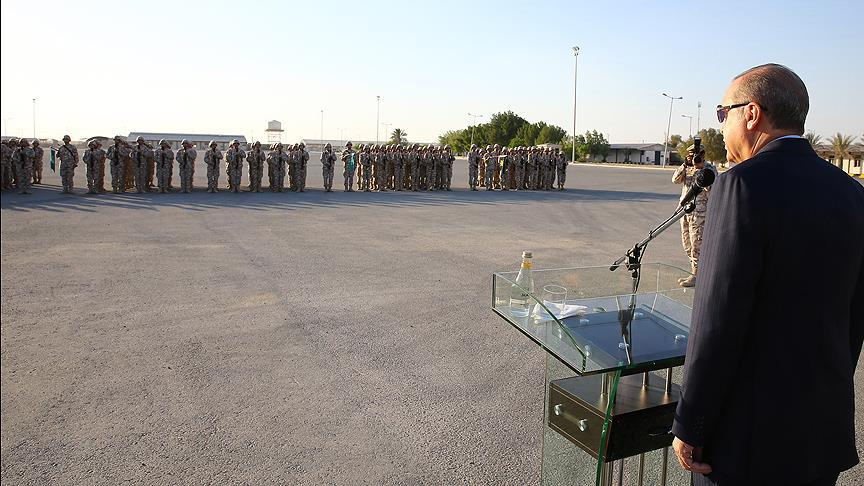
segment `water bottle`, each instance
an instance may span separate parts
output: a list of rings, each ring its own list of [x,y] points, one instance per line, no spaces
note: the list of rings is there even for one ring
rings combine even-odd
[[[533,302],[531,295],[534,291],[534,284],[532,272],[532,252],[523,250],[521,267],[516,279],[515,284],[511,287],[510,304],[509,302],[510,314],[515,317],[526,317],[529,315]]]

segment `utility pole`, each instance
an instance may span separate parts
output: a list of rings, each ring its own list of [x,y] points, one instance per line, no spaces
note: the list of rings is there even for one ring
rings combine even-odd
[[[670,106],[669,115],[665,140],[664,147],[664,158],[662,162],[661,166],[664,166],[668,164],[668,143],[670,135],[672,110],[673,104],[675,100],[682,100],[684,97],[673,97],[665,93],[661,93],[665,97],[670,98]]]
[[[576,160],[576,116],[577,112],[576,107],[576,93],[578,74],[578,56],[580,49],[577,45],[573,47],[574,61],[574,95],[573,118],[573,130],[572,153],[571,159],[574,163]]]
[[[694,117],[691,115],[682,114],[681,117],[688,118],[689,122],[689,137],[691,138],[693,137],[692,130],[692,121]]]

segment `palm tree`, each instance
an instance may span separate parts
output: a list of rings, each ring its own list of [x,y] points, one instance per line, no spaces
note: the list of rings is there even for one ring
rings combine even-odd
[[[804,137],[809,141],[812,147],[816,147],[820,142],[822,137],[814,132],[810,131],[806,133],[805,133]]]
[[[851,158],[849,150],[852,144],[853,140],[851,136],[845,136],[838,132],[835,136],[830,138],[829,141],[833,149],[835,157],[835,163],[838,167],[843,168],[842,161],[847,158]]]
[[[407,133],[399,128],[395,128],[391,134],[390,139],[390,143],[400,144],[407,141]]]

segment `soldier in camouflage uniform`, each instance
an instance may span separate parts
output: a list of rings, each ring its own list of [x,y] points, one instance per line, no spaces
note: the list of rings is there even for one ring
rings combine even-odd
[[[341,153],[341,158],[344,168],[343,173],[345,192],[353,192],[352,186],[354,182],[354,173],[356,166],[355,154],[352,147],[352,143],[350,141],[346,143],[346,149]]]
[[[331,144],[327,143],[321,155],[322,171],[324,188],[326,192],[332,192],[332,186],[334,174],[334,169],[336,158],[335,154],[333,152]]]
[[[510,156],[511,151],[505,146],[498,157],[500,169],[501,190],[506,191],[510,189],[510,178],[512,173],[511,166],[512,160]]]
[[[309,153],[306,149],[304,143],[300,143],[297,152],[297,166],[298,188],[299,192],[305,192],[308,165],[309,157],[310,159]]]
[[[96,186],[98,179],[98,169],[96,165],[94,154],[96,148],[96,144],[95,140],[90,140],[87,145],[88,146],[83,155],[81,160],[85,163],[88,194],[97,194]]]
[[[222,151],[218,150],[218,145],[216,141],[211,141],[208,145],[208,149],[205,153],[204,161],[207,167],[208,193],[214,193],[218,192],[219,164],[223,157]]]
[[[61,146],[57,152],[57,156],[61,159],[60,167],[61,181],[63,189],[62,193],[69,194],[73,192],[74,180],[74,169],[78,166],[79,158],[77,148],[71,144],[71,137],[65,134],[63,138],[64,145]]]
[[[556,147],[555,151],[556,157],[557,181],[558,191],[563,191],[565,190],[564,186],[566,182],[566,171],[568,164],[566,156],[562,153]]]
[[[288,145],[285,153],[287,162],[286,161],[288,183],[287,184],[289,190],[296,191],[297,182],[296,171],[296,144],[292,145]]]
[[[475,191],[477,190],[478,180],[478,166],[479,152],[476,144],[472,144],[468,153],[468,181],[470,190]]]
[[[170,192],[171,181],[175,156],[170,147],[170,143],[164,139],[159,141],[159,147],[155,152],[154,157],[156,161],[156,172],[157,186],[160,193],[165,193]]]
[[[361,145],[361,150],[358,155],[360,165],[362,169],[362,182],[360,185],[360,189],[364,192],[371,192],[371,178],[372,174],[371,170],[372,166],[372,159],[373,155],[370,147]]]
[[[19,194],[31,194],[30,190],[32,181],[32,172],[35,153],[26,138],[20,139],[18,149],[14,151],[12,157],[16,165],[16,171],[18,175]]]
[[[13,172],[12,167],[14,163],[12,157],[15,150],[12,146],[13,139],[9,139],[0,143],[0,149],[2,149],[2,189],[7,190],[13,188],[12,183],[13,179],[12,174]]]
[[[153,159],[152,151],[150,147],[146,142],[143,137],[139,136],[136,140],[136,145],[132,151],[132,156],[134,163],[135,187],[137,193],[143,193],[148,191],[148,175],[149,159]]]
[[[385,157],[383,147],[376,144],[373,146],[372,155],[372,173],[371,177],[372,185],[372,189],[378,191],[386,191],[384,178],[384,161]]]
[[[229,147],[225,154],[226,166],[226,176],[228,180],[228,189],[233,192],[238,193],[241,187],[243,162],[246,157],[246,153],[240,147],[240,142],[235,139],[230,142]]]
[[[404,182],[405,164],[406,158],[404,148],[400,145],[396,145],[394,149],[394,158],[393,165],[394,173],[393,177],[394,183],[394,187],[396,191],[402,191],[404,187]]]
[[[246,160],[248,164],[249,180],[249,192],[260,192],[262,183],[264,162],[266,157],[264,152],[261,149],[260,140],[253,143],[252,148],[247,154]]]
[[[485,158],[485,186],[487,191],[491,191],[494,190],[494,180],[496,171],[497,159],[497,154],[493,146],[486,151]]]
[[[121,136],[114,136],[114,145],[108,148],[106,156],[109,162],[110,166],[112,190],[114,194],[125,192],[125,164],[126,154],[122,153],[128,150],[123,145]]]
[[[283,144],[277,142],[274,146],[272,151],[268,154],[268,167],[271,171],[272,176],[270,190],[274,192],[284,192],[285,183],[286,169],[288,161],[288,154],[284,152],[284,148]]]
[[[443,188],[445,191],[451,191],[453,169],[453,165],[455,161],[455,157],[453,156],[451,147],[449,145],[445,145],[442,155]]]
[[[478,170],[478,183],[479,187],[485,187],[486,169],[486,157],[488,153],[491,149],[491,145],[487,145],[484,149],[479,149]]]
[[[421,172],[420,161],[421,154],[420,153],[420,148],[418,144],[413,144],[411,151],[411,183],[410,187],[412,191],[417,191],[420,183],[420,176]]]
[[[104,186],[106,157],[106,153],[102,146],[101,142],[98,140],[94,140],[95,144],[95,148],[91,151],[95,171],[96,173],[95,188],[97,193],[106,193]]]
[[[41,184],[42,177],[43,167],[44,150],[40,147],[40,143],[38,139],[34,139],[32,143],[32,147],[34,151],[34,159],[33,180],[33,184]]]
[[[701,247],[710,187],[703,190],[695,199],[695,209],[681,219],[681,228],[682,242],[685,252],[690,259],[692,275],[678,280],[681,287],[694,287],[698,267],[698,263]],[[682,199],[695,184],[697,172],[705,167],[716,173],[716,169],[712,164],[704,162],[704,147],[699,154],[695,154],[695,147],[691,145],[688,149],[687,156],[684,163],[675,170],[672,179],[673,183],[683,184],[681,195]]]
[[[197,157],[197,152],[189,140],[183,139],[180,148],[177,152],[175,157],[178,163],[179,173],[181,185],[181,191],[184,193],[189,193],[193,191],[193,181],[195,161]]]

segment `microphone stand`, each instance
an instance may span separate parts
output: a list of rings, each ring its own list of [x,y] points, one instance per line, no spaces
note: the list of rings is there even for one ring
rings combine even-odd
[[[610,271],[616,271],[626,259],[626,268],[631,271],[632,281],[632,291],[630,295],[628,308],[619,310],[619,320],[628,364],[632,364],[632,343],[630,338],[631,330],[636,304],[636,297],[641,277],[641,261],[648,243],[651,241],[685,215],[691,213],[695,208],[695,200],[683,206],[679,206],[672,215],[655,228],[651,230],[646,238],[636,244],[610,266]]]

